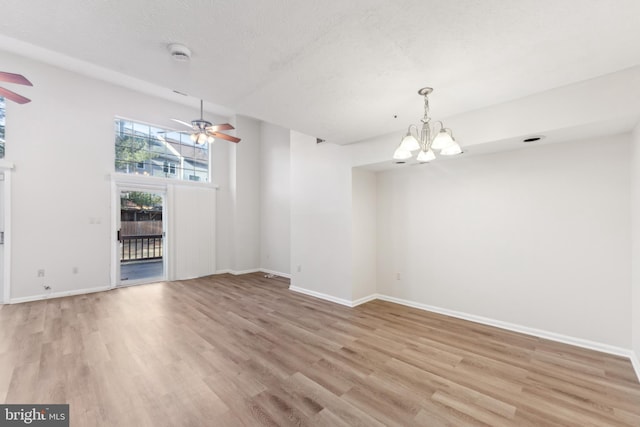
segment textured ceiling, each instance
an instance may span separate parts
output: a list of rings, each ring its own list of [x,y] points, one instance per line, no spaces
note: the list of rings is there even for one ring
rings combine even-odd
[[[0,4],[0,34],[61,53],[171,89],[175,89],[243,114],[339,143],[349,143],[402,128],[421,117],[422,101],[416,92],[422,85],[436,88],[431,100],[433,118],[442,118],[533,94],[640,64],[640,1],[636,0],[447,0],[359,0],[341,1],[155,0],[117,1],[96,0],[3,0]],[[189,46],[194,54],[188,64],[171,60],[166,45],[177,42]]]

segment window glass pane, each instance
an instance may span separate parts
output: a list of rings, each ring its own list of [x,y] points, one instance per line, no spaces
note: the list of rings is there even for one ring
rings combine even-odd
[[[165,178],[208,182],[209,172],[209,144],[198,145],[191,141],[190,134],[121,119],[115,119],[115,149],[116,153],[115,168],[116,172],[163,177]]]

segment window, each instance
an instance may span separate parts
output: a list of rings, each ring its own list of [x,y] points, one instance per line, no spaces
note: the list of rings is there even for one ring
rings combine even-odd
[[[161,128],[146,124],[123,119],[115,118],[115,171],[122,173],[163,177],[173,179],[209,182],[210,173],[209,168],[209,144],[198,145],[191,141],[189,134]]]
[[[175,163],[165,161],[163,167],[163,172],[166,174],[176,175],[176,167]]]
[[[0,97],[0,158],[4,158],[5,152],[5,99],[2,97]]]

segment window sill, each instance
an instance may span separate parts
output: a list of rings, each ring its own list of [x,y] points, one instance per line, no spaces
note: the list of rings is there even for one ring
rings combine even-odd
[[[154,187],[165,187],[170,184],[181,186],[185,186],[206,187],[215,189],[219,189],[219,185],[209,182],[190,181],[160,177],[139,175],[114,172],[110,173],[110,179],[115,182],[121,184],[131,184]],[[3,166],[0,162],[0,168]]]

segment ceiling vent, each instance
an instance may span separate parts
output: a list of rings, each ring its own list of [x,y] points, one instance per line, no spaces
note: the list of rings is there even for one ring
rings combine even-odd
[[[168,48],[173,59],[180,62],[186,62],[190,61],[191,53],[190,49],[183,45],[179,44],[169,44]]]

